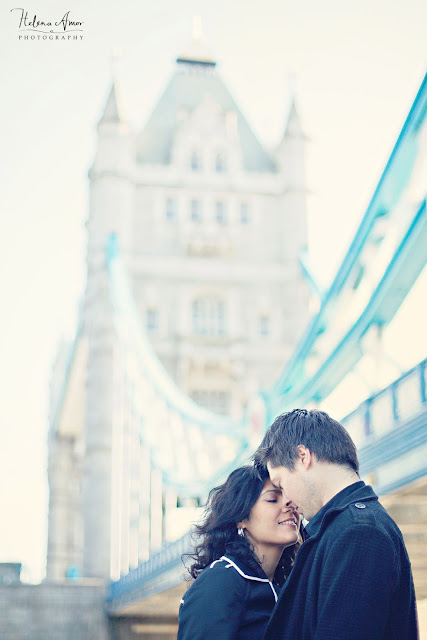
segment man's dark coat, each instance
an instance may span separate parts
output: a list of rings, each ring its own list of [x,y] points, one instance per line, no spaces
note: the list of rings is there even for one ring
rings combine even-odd
[[[308,537],[299,550],[291,573],[283,588],[265,633],[264,640],[414,640],[418,639],[415,598],[410,563],[400,530],[381,505],[371,487],[360,481],[341,491],[320,510],[307,526]]]

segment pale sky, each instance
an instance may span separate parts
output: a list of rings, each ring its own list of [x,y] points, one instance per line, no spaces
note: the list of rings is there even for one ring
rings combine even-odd
[[[310,250],[318,278],[326,284],[343,254],[373,192],[425,72],[427,5],[424,0],[317,0],[291,2],[287,0],[241,1],[122,0],[113,6],[94,0],[90,3],[77,0],[67,4],[51,0],[28,1],[24,8],[40,20],[59,20],[70,9],[70,19],[83,21],[83,41],[18,41],[18,13],[9,11],[16,5],[3,3],[1,12],[0,69],[2,96],[0,103],[0,134],[2,247],[0,273],[3,312],[0,339],[0,422],[3,435],[0,450],[0,561],[22,561],[26,578],[37,582],[44,575],[47,507],[46,450],[49,371],[60,337],[71,337],[79,299],[84,289],[85,222],[88,211],[88,173],[96,142],[95,127],[111,85],[111,50],[122,48],[119,76],[123,108],[134,128],[141,128],[171,74],[175,58],[191,39],[192,16],[201,15],[205,40],[218,63],[219,71],[261,140],[270,147],[282,134],[289,98],[288,77],[294,74],[298,108],[304,128],[311,140],[307,162],[308,183],[312,193],[309,203]],[[402,366],[409,366],[425,356],[425,349],[416,341],[406,344],[406,337],[422,327],[407,329],[410,313],[403,310],[392,342],[401,344]],[[420,284],[413,295],[419,302]]]

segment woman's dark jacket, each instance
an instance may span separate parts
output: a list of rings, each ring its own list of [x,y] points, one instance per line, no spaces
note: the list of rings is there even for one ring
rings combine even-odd
[[[246,568],[240,559],[227,555],[205,568],[191,585],[181,601],[179,613],[179,626],[177,640],[261,640],[277,598],[278,588],[271,583],[260,567],[256,573]]]
[[[293,568],[284,586],[264,636],[265,640],[414,640],[418,639],[415,597],[410,564],[400,530],[381,505],[371,487],[360,481],[341,491],[319,511],[306,527],[308,537],[299,549]]]

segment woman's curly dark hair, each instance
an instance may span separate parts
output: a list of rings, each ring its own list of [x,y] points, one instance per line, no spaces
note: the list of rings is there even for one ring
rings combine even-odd
[[[237,528],[237,523],[248,518],[251,510],[260,495],[268,477],[268,470],[261,465],[247,465],[235,470],[230,474],[225,483],[212,489],[209,494],[202,522],[194,526],[193,535],[197,539],[193,553],[183,554],[193,560],[192,564],[187,568],[192,578],[196,579],[203,569],[219,558],[228,553],[239,559],[250,569],[256,571],[261,565],[260,560],[256,557],[253,546],[246,537],[238,535]],[[285,580],[291,569],[296,552],[301,543],[299,542],[284,549],[274,576],[274,582],[281,585]]]

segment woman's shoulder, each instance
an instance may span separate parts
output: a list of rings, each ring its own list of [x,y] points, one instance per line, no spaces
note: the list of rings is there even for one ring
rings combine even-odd
[[[222,558],[213,562],[202,570],[198,576],[191,584],[184,595],[181,601],[181,605],[206,599],[210,600],[213,596],[216,602],[224,598],[231,602],[235,598],[240,601],[246,599],[245,579],[228,560]]]
[[[203,569],[191,585],[190,589],[213,588],[235,588],[241,591],[243,584],[254,583],[254,581],[268,583],[268,579],[262,571],[255,571],[247,566],[242,559],[234,557],[233,555],[227,554],[215,560]]]
[[[222,557],[214,561],[203,569],[199,575],[193,583],[193,585],[199,584],[200,586],[206,582],[211,583],[209,582],[228,584],[240,584],[245,577],[244,572],[239,566],[236,561],[223,555]]]
[[[185,593],[181,601],[179,611],[179,625],[178,640],[204,640],[216,638],[235,638],[242,618],[244,617],[247,606],[248,589],[242,576],[226,560],[221,558],[204,568]]]

